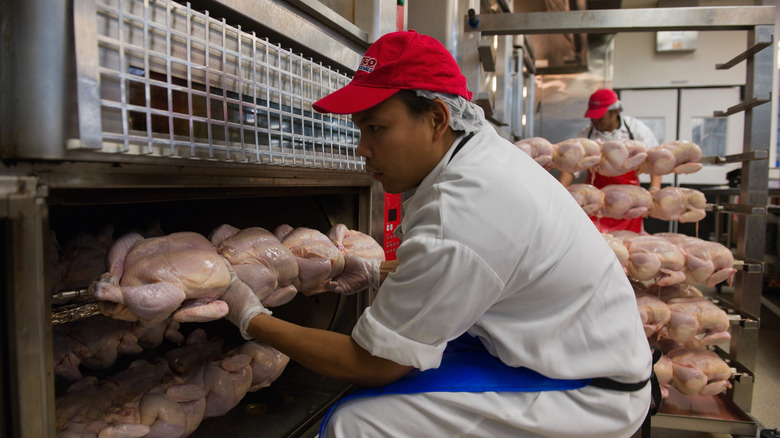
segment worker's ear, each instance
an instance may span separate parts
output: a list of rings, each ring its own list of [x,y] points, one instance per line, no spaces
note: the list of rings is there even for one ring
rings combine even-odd
[[[431,122],[433,126],[434,137],[434,141],[438,140],[448,129],[450,122],[450,113],[448,105],[442,99],[434,99],[431,111]]]

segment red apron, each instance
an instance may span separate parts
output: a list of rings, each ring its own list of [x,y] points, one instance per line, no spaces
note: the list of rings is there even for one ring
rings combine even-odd
[[[643,228],[643,217],[628,219],[616,219],[604,217],[599,218],[594,216],[589,217],[601,232],[607,232],[617,230],[627,230],[639,233]],[[622,184],[639,185],[639,179],[636,171],[631,171],[616,177],[605,176],[597,173],[588,172],[587,181],[594,186],[600,189],[608,185],[615,184]]]

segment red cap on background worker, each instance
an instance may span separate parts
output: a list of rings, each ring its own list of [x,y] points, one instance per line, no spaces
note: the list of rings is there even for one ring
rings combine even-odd
[[[608,110],[621,108],[617,93],[610,89],[600,89],[591,94],[588,103],[588,108],[585,114],[585,118],[596,119],[600,119],[606,114]]]

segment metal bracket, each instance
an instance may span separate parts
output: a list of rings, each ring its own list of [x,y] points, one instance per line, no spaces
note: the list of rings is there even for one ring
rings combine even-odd
[[[749,99],[729,108],[725,111],[715,111],[713,114],[714,117],[725,117],[754,107],[771,101],[771,92]]]
[[[762,149],[749,152],[724,156],[725,157],[715,156],[704,156],[698,161],[703,164],[713,164],[717,165],[730,163],[743,162],[756,160],[769,159],[769,153],[768,149]]]

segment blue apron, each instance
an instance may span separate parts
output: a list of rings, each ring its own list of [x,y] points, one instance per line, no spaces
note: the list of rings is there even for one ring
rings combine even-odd
[[[358,389],[340,400],[329,409],[321,423],[319,438],[323,438],[330,415],[339,404],[347,400],[362,397],[393,394],[411,394],[429,392],[531,392],[579,389],[590,384],[592,379],[564,380],[550,378],[524,367],[510,367],[487,351],[479,340],[469,335],[465,334],[459,338],[448,343],[438,368],[424,371],[414,370],[395,382],[381,387]]]

